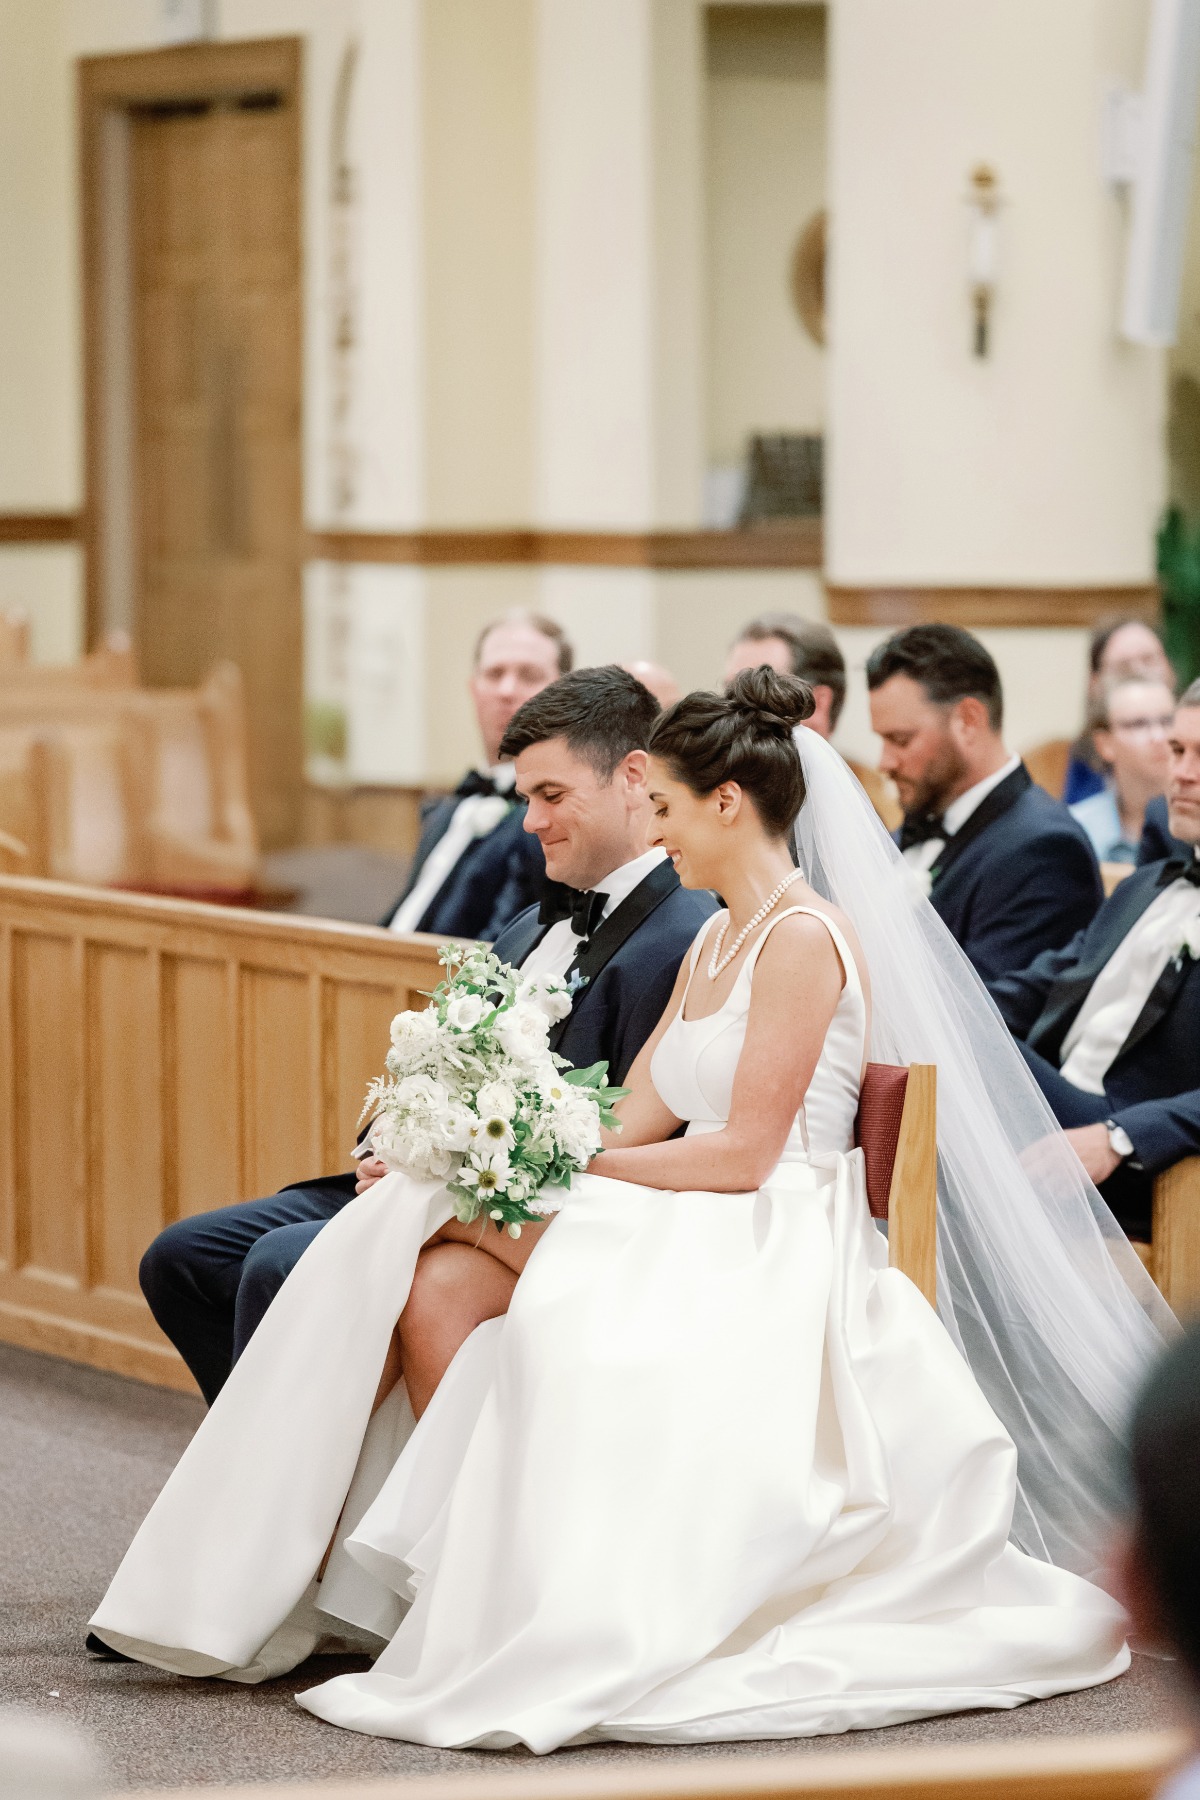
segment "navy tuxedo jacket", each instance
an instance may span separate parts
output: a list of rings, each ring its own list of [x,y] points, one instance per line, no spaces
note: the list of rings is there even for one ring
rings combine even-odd
[[[1062,946],[1091,921],[1103,901],[1103,893],[1097,864],[1088,838],[1066,807],[1033,783],[1023,764],[993,790],[958,833],[947,841],[932,869],[931,902],[984,981],[1026,966],[1043,950]]]
[[[658,865],[597,929],[577,959],[583,985],[576,993],[570,1015],[552,1030],[550,1044],[573,1066],[582,1068],[604,1059],[610,1082],[620,1085],[666,1007],[679,966],[701,927],[718,907],[711,893],[683,889],[669,861]],[[540,923],[535,907],[516,918],[494,945],[494,953],[506,962],[520,964],[548,929]]]
[[[1148,802],[1144,818],[1143,830],[1138,849],[1137,862],[1138,867],[1160,862],[1168,857],[1177,856],[1190,857],[1193,847],[1174,837],[1170,831],[1166,796],[1158,796]]]
[[[1150,1175],[1200,1150],[1200,1060],[1200,962],[1184,954],[1178,968],[1169,961],[1104,1079],[1114,1117],[1134,1144],[1136,1157]],[[990,990],[1011,1030],[1058,1068],[1064,1039],[1098,974],[1159,892],[1160,863],[1141,868],[1121,882],[1088,928],[1079,932],[1070,944],[1039,956],[1028,968],[990,983]]]
[[[541,899],[545,884],[544,856],[537,838],[524,831],[525,806],[518,802],[492,831],[470,843],[428,906],[414,929],[444,936],[494,940],[517,914]],[[433,802],[424,812],[421,836],[406,887],[379,923],[386,927],[415,884],[428,857],[448,829],[460,799],[455,794]]]

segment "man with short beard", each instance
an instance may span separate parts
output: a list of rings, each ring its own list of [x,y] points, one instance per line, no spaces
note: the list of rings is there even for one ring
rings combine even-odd
[[[981,643],[962,629],[935,623],[902,630],[876,648],[866,663],[872,724],[882,741],[880,769],[894,781],[906,814],[896,838],[906,859],[928,888],[930,901],[985,981],[1028,965],[1040,952],[1062,946],[1091,921],[1103,898],[1098,868],[1088,838],[1064,805],[1036,786],[1019,757],[1010,753],[1001,735],[1003,703],[997,666]]]

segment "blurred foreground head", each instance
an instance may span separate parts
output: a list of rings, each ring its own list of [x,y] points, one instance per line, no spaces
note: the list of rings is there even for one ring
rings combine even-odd
[[[737,673],[766,665],[781,674],[799,677],[812,689],[814,704],[813,714],[805,722],[822,736],[829,739],[836,727],[846,696],[846,664],[831,628],[789,612],[768,612],[760,615],[744,626],[728,653],[722,682],[727,690]]]
[[[1143,1390],[1135,1410],[1131,1438],[1133,1516],[1123,1572],[1124,1598],[1138,1638],[1173,1649],[1184,1665],[1189,1684],[1200,1702],[1200,1326],[1195,1325],[1165,1353]]]

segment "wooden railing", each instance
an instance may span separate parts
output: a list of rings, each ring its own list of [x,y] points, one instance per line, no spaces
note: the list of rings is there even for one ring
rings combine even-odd
[[[0,876],[0,1338],[169,1386],[192,1388],[189,1374],[150,1318],[136,1283],[140,1255],[160,1228],[179,1217],[272,1192],[289,1181],[345,1169],[367,1083],[383,1066],[391,1017],[437,983],[436,939],[326,922]]]

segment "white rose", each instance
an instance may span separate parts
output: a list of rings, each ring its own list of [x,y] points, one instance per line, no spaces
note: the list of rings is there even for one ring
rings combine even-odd
[[[476,1105],[480,1116],[497,1115],[507,1120],[512,1120],[517,1110],[518,1102],[516,1094],[510,1085],[501,1081],[491,1081],[481,1085],[476,1096]]]
[[[1200,918],[1192,921],[1185,927],[1182,938],[1181,951],[1185,950],[1192,959],[1200,959]]]
[[[419,1180],[443,1178],[452,1168],[452,1158],[445,1148],[437,1144],[427,1130],[409,1123],[401,1125],[389,1119],[379,1119],[372,1128],[372,1143],[377,1153],[390,1169],[402,1171]]]
[[[446,1022],[452,1030],[462,1033],[471,1032],[480,1022],[486,1009],[483,999],[477,995],[464,995],[449,1002],[446,1013]]]
[[[427,1052],[435,1039],[437,1028],[436,1014],[431,1008],[420,1012],[408,1011],[396,1015],[391,1022],[390,1037],[393,1053],[401,1064],[421,1059]]]
[[[572,1095],[568,1101],[554,1110],[551,1119],[551,1130],[554,1140],[568,1157],[577,1162],[587,1162],[600,1150],[600,1131],[598,1114],[594,1104],[582,1096]]]
[[[468,1106],[456,1101],[450,1101],[432,1122],[432,1130],[438,1142],[449,1151],[461,1153],[470,1148],[474,1126],[478,1122]]]
[[[496,1037],[503,1050],[517,1062],[527,1064],[540,1058],[546,1050],[549,1022],[541,1009],[526,1002],[519,1002],[499,1016],[496,1027]]]
[[[406,1077],[398,1082],[395,1091],[395,1100],[405,1107],[422,1108],[438,1113],[449,1104],[449,1092],[442,1083],[429,1075],[417,1073]]]
[[[518,986],[517,995],[519,1001],[531,1003],[539,1007],[551,1023],[564,1019],[571,1011],[571,995],[563,982],[550,975],[531,975],[522,980]]]

